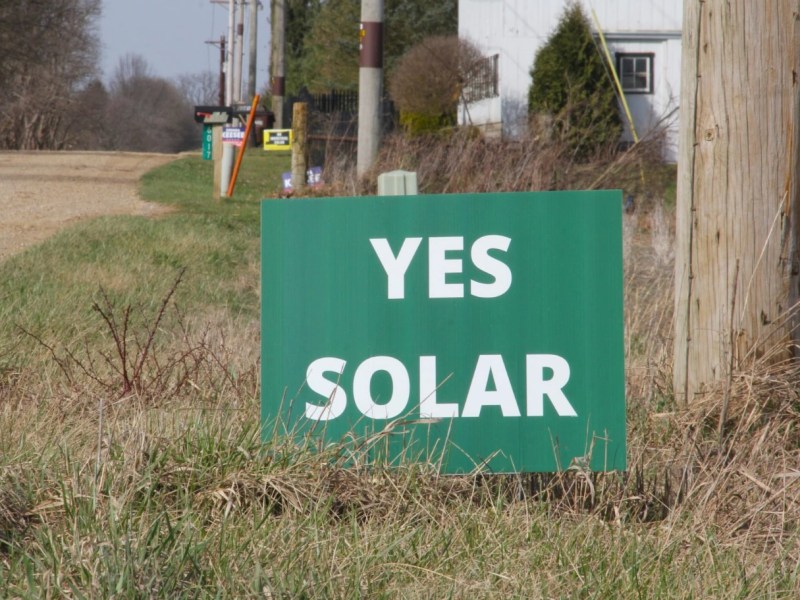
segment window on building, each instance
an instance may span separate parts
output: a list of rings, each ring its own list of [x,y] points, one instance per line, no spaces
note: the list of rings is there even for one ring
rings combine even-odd
[[[474,102],[483,99],[498,96],[498,63],[499,55],[496,54],[482,59],[473,64],[466,75],[466,80],[463,90],[463,97],[466,102]]]
[[[625,54],[619,53],[616,55],[617,61],[617,70],[624,93],[636,93],[649,94],[653,93],[653,54]]]

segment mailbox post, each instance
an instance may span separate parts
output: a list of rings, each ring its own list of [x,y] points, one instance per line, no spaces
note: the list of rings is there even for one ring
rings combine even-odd
[[[227,190],[227,183],[222,180],[222,126],[230,122],[232,118],[233,112],[232,108],[227,106],[202,106],[194,106],[194,117],[196,122],[201,123],[206,127],[212,127],[212,157],[214,161],[214,185],[213,195],[215,199],[219,200],[221,196],[221,192],[223,184]]]

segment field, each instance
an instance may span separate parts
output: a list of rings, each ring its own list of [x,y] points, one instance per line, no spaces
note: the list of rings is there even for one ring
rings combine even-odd
[[[720,393],[688,411],[677,411],[671,394],[673,203],[665,186],[624,217],[626,360],[630,471],[603,475],[577,470],[546,476],[438,476],[433,465],[408,464],[392,470],[362,468],[356,455],[343,458],[335,448],[320,455],[277,432],[262,445],[259,427],[259,199],[275,193],[289,158],[247,157],[234,201],[212,201],[210,164],[189,156],[152,170],[140,182],[141,198],[168,207],[156,216],[116,215],[81,222],[0,262],[0,597],[508,598],[795,598],[800,592],[800,500],[798,375],[754,364],[731,380],[729,420],[719,424]]]

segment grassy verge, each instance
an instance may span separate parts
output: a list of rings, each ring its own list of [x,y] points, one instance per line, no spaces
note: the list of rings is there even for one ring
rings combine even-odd
[[[703,406],[694,414],[672,413],[670,385],[672,254],[668,212],[626,215],[626,354],[631,472],[604,476],[587,474],[550,478],[438,477],[430,465],[409,465],[390,471],[343,468],[335,452],[319,455],[278,435],[261,444],[258,419],[258,198],[276,189],[284,163],[253,155],[245,165],[236,200],[220,203],[210,200],[211,166],[189,157],[152,172],[141,183],[145,198],[175,205],[175,212],[156,220],[116,217],[80,225],[0,265],[0,597],[511,598],[791,598],[800,591],[800,537],[798,533],[797,412],[791,385],[769,380],[773,402],[763,411],[753,395],[762,374],[745,374],[736,381],[731,417],[737,443],[736,453],[716,446],[715,412]],[[123,357],[114,341],[114,332],[129,342]]]
[[[191,410],[185,405],[183,413],[127,409],[110,416],[100,453],[95,457],[89,420],[72,417],[57,432],[25,410],[19,423],[37,442],[16,438],[3,459],[6,516],[0,551],[0,592],[4,597],[91,596],[331,598],[381,597],[534,598],[571,597],[604,598],[789,597],[797,576],[791,555],[768,558],[762,549],[730,545],[705,528],[607,522],[595,516],[555,511],[545,503],[515,499],[513,491],[481,480],[437,479],[423,467],[407,467],[388,473],[340,469],[316,455],[286,445],[280,438],[261,446],[251,420],[223,409]]]
[[[20,327],[52,343],[80,339],[102,324],[92,308],[101,287],[120,310],[130,305],[138,319],[152,318],[164,293],[181,269],[186,270],[182,285],[176,292],[177,305],[196,320],[242,319],[250,322],[257,318],[259,303],[259,199],[275,193],[280,183],[280,173],[288,168],[288,157],[255,153],[246,156],[234,199],[221,202],[212,200],[212,164],[191,156],[164,166],[144,176],[141,187],[143,198],[175,206],[175,212],[156,219],[123,216],[98,219],[65,230],[48,241],[0,265],[0,368],[29,363],[42,347],[20,331]]]

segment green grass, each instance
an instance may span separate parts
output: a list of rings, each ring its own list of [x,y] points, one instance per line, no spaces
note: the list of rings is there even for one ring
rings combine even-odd
[[[232,318],[257,319],[259,306],[259,200],[279,189],[281,172],[288,168],[288,156],[246,155],[234,198],[216,202],[212,196],[212,164],[195,157],[184,158],[155,170],[142,178],[141,193],[144,199],[172,205],[176,211],[154,219],[125,216],[97,219],[71,227],[42,244],[0,264],[0,363],[25,361],[35,347],[27,337],[19,335],[18,326],[51,340],[70,340],[98,322],[91,308],[101,286],[117,306],[133,305],[142,315],[152,314],[180,270],[186,268],[184,280],[177,292],[177,304],[185,311],[196,316],[223,311]]]
[[[797,584],[797,562],[791,555],[772,559],[756,548],[725,544],[708,529],[664,524],[610,523],[591,515],[559,514],[540,502],[518,499],[487,482],[434,478],[426,467],[407,466],[387,473],[345,470],[278,437],[262,445],[252,419],[214,410],[186,410],[168,423],[169,411],[127,410],[110,418],[101,455],[94,459],[91,437],[72,414],[58,430],[29,416],[18,423],[32,436],[48,437],[35,445],[17,432],[6,438],[0,467],[5,488],[16,490],[20,498],[19,522],[0,534],[0,595],[4,597],[130,597],[443,598],[702,598],[790,597]]]
[[[275,191],[289,159],[254,155],[246,162],[236,199],[217,203],[211,197],[211,164],[187,157],[150,173],[141,182],[144,197],[174,206],[176,211],[156,219],[113,217],[80,224],[0,265],[0,597],[19,598],[229,598],[795,598],[800,588],[800,551],[792,480],[778,494],[765,492],[739,473],[740,468],[778,491],[780,482],[757,468],[791,469],[792,457],[766,453],[784,422],[753,432],[754,442],[723,464],[681,419],[651,418],[660,411],[669,331],[668,278],[637,263],[625,283],[651,290],[646,296],[628,289],[628,335],[636,337],[638,351],[628,359],[631,476],[555,479],[542,495],[531,494],[528,478],[438,477],[430,465],[406,464],[392,470],[358,468],[358,457],[341,457],[337,447],[318,453],[281,434],[261,443],[259,426],[258,199]],[[109,330],[91,304],[103,301],[98,284],[106,290],[119,323],[131,305],[129,342],[135,355],[151,330],[156,338],[137,393],[119,397],[120,362]],[[669,471],[685,467],[691,480],[684,502],[664,510],[660,488]],[[187,271],[157,328],[153,328],[162,301],[182,267]],[[19,324],[51,346],[62,367],[41,344],[18,331]],[[748,527],[735,525],[752,511]]]

